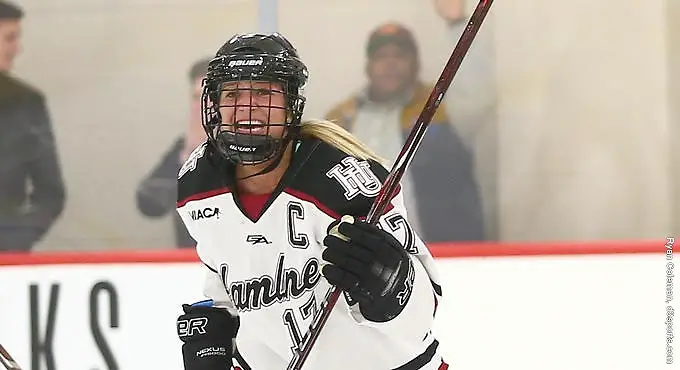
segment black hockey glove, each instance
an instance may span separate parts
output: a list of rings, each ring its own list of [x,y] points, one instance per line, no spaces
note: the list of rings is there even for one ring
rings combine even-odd
[[[350,216],[345,216],[340,220],[336,221],[329,226],[328,234],[322,243],[327,247],[322,254],[322,259],[329,263],[323,266],[322,273],[330,283],[342,289],[354,300],[358,302],[361,313],[366,319],[376,322],[386,322],[397,316],[405,307],[412,293],[415,272],[410,258],[404,248],[394,236],[374,226]]]
[[[225,309],[197,304],[193,305],[182,305],[185,314],[178,317],[177,324],[177,330],[179,337],[183,342],[182,349],[185,370],[223,370],[231,368],[234,345],[233,340],[238,330],[239,323],[238,319],[230,315]]]

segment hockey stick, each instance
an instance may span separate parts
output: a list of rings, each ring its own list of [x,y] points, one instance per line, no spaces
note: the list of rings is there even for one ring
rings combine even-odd
[[[0,346],[0,363],[8,370],[22,370],[20,366],[18,364],[11,356],[7,351],[1,343]]]
[[[379,218],[384,212],[392,199],[405,172],[420,144],[433,117],[469,49],[494,0],[480,0],[468,23],[443,70],[407,139],[367,216],[366,222],[376,224]],[[301,370],[312,349],[342,292],[338,287],[332,287],[327,293],[319,311],[315,316],[308,331],[302,340],[301,347],[296,353],[286,370]]]

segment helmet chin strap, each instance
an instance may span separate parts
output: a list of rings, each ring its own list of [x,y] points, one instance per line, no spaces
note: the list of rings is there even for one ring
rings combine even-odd
[[[288,127],[288,133],[279,143],[280,147],[277,155],[273,157],[273,161],[272,161],[263,169],[253,174],[246,176],[242,178],[238,178],[237,180],[243,180],[268,173],[272,171],[277,168],[280,164],[289,144],[298,136],[299,130],[299,126],[294,125]]]
[[[243,180],[268,173],[272,171],[279,166],[286,151],[287,147],[292,140],[291,138],[286,138],[281,141],[281,149],[278,154],[274,157],[272,162],[263,169],[255,173],[241,178],[237,178],[237,180]]]
[[[244,177],[238,178],[236,180],[243,180],[262,175],[271,172],[279,166],[287,149],[288,145],[298,136],[299,128],[294,121],[287,123],[287,133],[281,138],[277,139],[267,136],[252,137],[249,143],[240,142],[239,138],[240,134],[228,131],[219,132],[213,140],[217,150],[221,152],[230,161],[236,165],[249,166],[271,161],[266,167],[255,173]],[[260,161],[256,159],[258,155],[264,154],[261,150],[276,152],[271,158]],[[247,163],[254,159],[257,163]],[[244,137],[240,140],[248,141]]]

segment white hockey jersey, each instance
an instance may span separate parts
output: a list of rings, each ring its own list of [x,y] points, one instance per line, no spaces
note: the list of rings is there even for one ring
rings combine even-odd
[[[236,368],[262,370],[286,369],[330,285],[320,273],[322,245],[329,223],[343,215],[365,216],[388,173],[386,169],[376,162],[358,160],[321,141],[305,140],[297,144],[291,165],[282,182],[266,203],[259,217],[251,220],[243,209],[235,192],[233,176],[224,160],[206,153],[205,144],[195,150],[179,173],[177,209],[189,232],[197,242],[197,253],[206,267],[204,295],[240,318],[240,327],[236,340]],[[430,332],[441,291],[433,259],[425,245],[408,224],[401,193],[394,197],[388,210],[380,219],[380,227],[395,235],[410,253],[416,271],[412,295],[403,311],[396,318],[384,323],[370,322],[362,316],[356,303],[346,296],[338,301],[303,368],[311,370],[365,369],[370,370],[432,370],[448,368],[437,349],[439,343]]]

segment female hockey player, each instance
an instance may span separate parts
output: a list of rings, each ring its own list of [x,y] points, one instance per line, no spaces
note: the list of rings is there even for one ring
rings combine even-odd
[[[326,121],[301,122],[305,101],[303,90],[309,74],[294,48],[282,35],[278,34],[239,34],[224,44],[209,65],[203,89],[203,123],[208,139],[194,151],[179,172],[177,209],[192,237],[197,241],[197,253],[207,269],[204,293],[210,300],[184,307],[177,323],[186,370],[227,370],[236,360],[235,368],[263,370],[285,369],[298,347],[331,284],[341,287],[344,293],[327,322],[304,368],[329,370],[342,369],[447,369],[431,331],[438,298],[441,293],[431,254],[409,225],[400,192],[393,198],[378,227],[362,222],[388,173],[371,151],[338,126]]]

